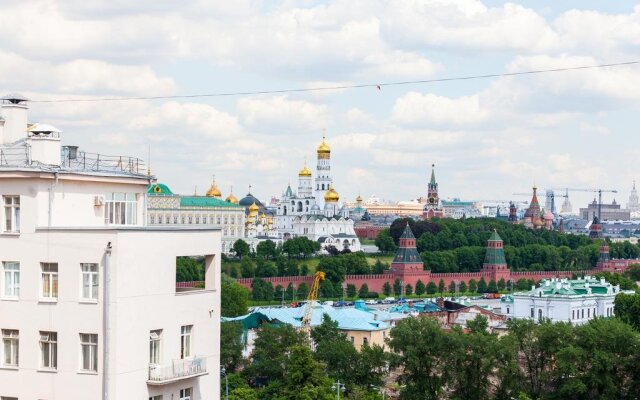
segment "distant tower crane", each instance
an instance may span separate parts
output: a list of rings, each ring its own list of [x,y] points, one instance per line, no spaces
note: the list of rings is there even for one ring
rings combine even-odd
[[[581,188],[577,189],[573,188],[563,188],[559,189],[550,189],[553,190],[561,190],[565,191],[565,201],[568,201],[568,191],[574,191],[598,193],[598,205],[597,216],[601,221],[602,198],[602,193],[618,193],[618,190],[596,188],[598,189],[586,188]]]
[[[325,279],[325,272],[319,271],[314,274],[313,283],[308,295],[302,320],[302,326],[301,328],[304,333],[310,347],[312,346],[311,341],[310,333],[311,329],[311,323],[313,312],[313,308],[314,304],[317,300],[318,291],[319,291],[320,282]]]

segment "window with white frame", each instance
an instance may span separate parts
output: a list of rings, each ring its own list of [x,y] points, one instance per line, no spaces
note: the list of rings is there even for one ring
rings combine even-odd
[[[8,366],[17,367],[19,363],[19,330],[14,330],[2,329],[3,353],[3,365]]]
[[[81,355],[81,371],[90,371],[97,372],[98,356],[97,352],[98,348],[98,334],[92,334],[80,333]]]
[[[3,262],[3,297],[8,298],[18,298],[20,294],[20,267],[18,262]]]
[[[45,332],[41,331],[40,336],[41,367],[45,369],[57,369],[57,332]]]
[[[135,193],[110,193],[106,195],[105,210],[105,223],[111,225],[135,225],[137,216],[137,202]]]
[[[157,365],[161,363],[161,346],[162,330],[151,330],[150,333],[150,343],[149,341],[150,354],[149,363],[153,365]]]
[[[57,300],[58,294],[58,263],[41,263],[41,299],[48,300]]]
[[[4,219],[5,222],[3,232],[20,232],[20,196],[3,196],[5,218]]]
[[[192,400],[192,388],[184,388],[186,389],[181,389],[179,393],[179,400]]]
[[[81,273],[82,277],[81,281],[82,285],[81,292],[81,296],[82,300],[97,301],[98,299],[99,276],[98,273],[98,264],[94,263],[81,263]]]
[[[181,349],[180,353],[181,355],[181,359],[187,358],[191,356],[191,349],[192,335],[193,325],[186,325],[181,327]]]

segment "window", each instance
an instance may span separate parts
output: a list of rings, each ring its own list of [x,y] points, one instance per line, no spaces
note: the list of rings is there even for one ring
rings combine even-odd
[[[57,332],[42,332],[41,330],[40,335],[41,365],[42,368],[49,369],[57,369]]]
[[[150,333],[150,354],[149,363],[155,365],[160,364],[161,360],[160,349],[161,351],[161,340],[162,330],[151,330]]]
[[[181,327],[181,359],[187,358],[191,356],[191,338],[193,325],[187,325]]]
[[[157,395],[155,396],[149,397],[149,400],[163,400],[163,395]]]
[[[181,389],[179,393],[179,400],[192,400],[192,388],[184,388],[186,389]]]
[[[87,300],[98,301],[98,284],[99,280],[98,271],[98,265],[94,263],[83,263],[81,265],[82,283],[81,296],[83,300]]]
[[[575,319],[575,310],[572,310],[572,319],[571,317],[572,320]]]
[[[4,275],[3,292],[3,296],[9,298],[18,298],[20,294],[20,272],[19,263],[15,262],[3,262]]]
[[[543,313],[542,309],[538,309],[538,320],[541,321],[542,319]]]
[[[350,338],[351,343],[354,344],[355,342],[355,338],[356,337],[352,336]]]
[[[105,218],[105,222],[110,225],[132,225],[136,224],[136,216],[137,202],[135,193],[111,193],[106,196]]]
[[[368,340],[365,336],[365,338],[363,338],[363,345],[367,345],[368,344]]]
[[[2,330],[3,350],[3,365],[8,366],[13,366],[17,367],[19,362],[19,330]]]
[[[16,232],[16,233],[20,231],[20,196],[3,196],[4,204],[5,219],[4,232]]]
[[[587,317],[590,318],[591,316],[591,309],[587,309]]]
[[[582,309],[581,312],[581,318],[584,319],[584,309]]]
[[[509,314],[510,313],[510,309],[508,306],[506,309],[506,314]]]
[[[55,263],[41,263],[42,277],[41,298],[47,300],[57,300],[58,294],[58,265]]]
[[[532,306],[530,309],[530,317],[533,318],[534,318],[534,309]]]
[[[90,371],[97,372],[97,367],[98,357],[97,353],[98,339],[98,334],[88,334],[80,333],[81,351],[81,370],[86,371]]]

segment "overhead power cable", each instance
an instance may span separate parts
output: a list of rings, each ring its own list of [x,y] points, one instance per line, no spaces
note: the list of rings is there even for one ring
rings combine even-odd
[[[546,69],[478,75],[418,80],[374,83],[370,83],[304,88],[297,88],[270,90],[245,91],[179,95],[159,96],[112,97],[95,98],[55,99],[32,100],[31,102],[40,103],[96,102],[130,101],[135,100],[158,100],[204,98],[254,95],[269,94],[277,94],[322,91],[367,88],[375,88],[379,90],[383,87],[425,84],[444,82],[494,78],[548,73],[592,69],[633,65],[640,64],[640,60],[615,63]]]

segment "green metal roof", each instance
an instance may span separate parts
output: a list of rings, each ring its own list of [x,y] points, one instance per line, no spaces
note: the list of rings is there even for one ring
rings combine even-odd
[[[189,196],[185,197],[180,197],[180,207],[217,207],[240,208],[244,207],[212,197]]]
[[[487,247],[486,256],[485,254],[484,264],[499,265],[506,264],[506,260],[503,248],[497,248]],[[502,240],[495,230],[489,239],[489,241],[502,241]]]
[[[173,192],[169,189],[167,185],[161,183],[158,183],[150,185],[147,188],[147,194],[154,195],[173,195]]]

